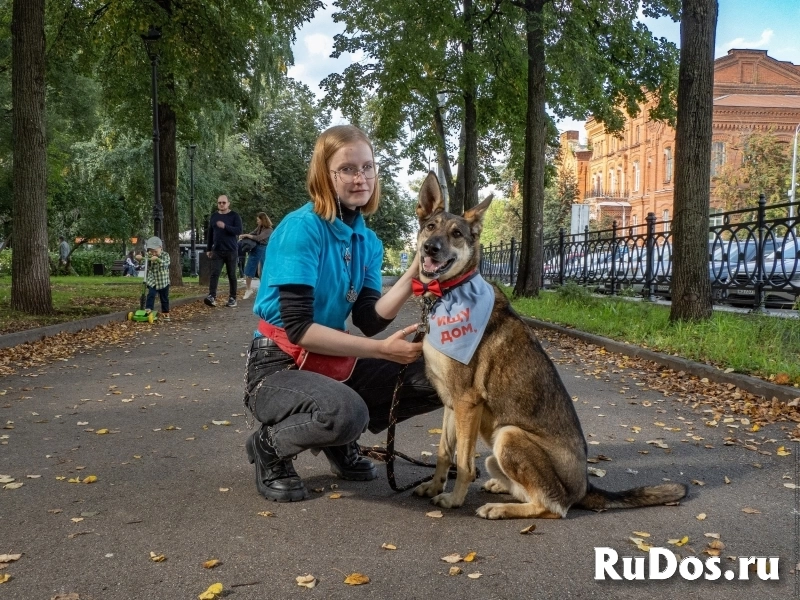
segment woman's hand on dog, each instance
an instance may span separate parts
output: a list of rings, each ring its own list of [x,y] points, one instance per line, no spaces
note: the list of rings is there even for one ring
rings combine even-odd
[[[381,342],[382,357],[388,360],[402,364],[408,364],[415,361],[422,353],[422,342],[413,343],[406,340],[407,336],[415,334],[417,330],[417,323],[403,329],[395,333]]]

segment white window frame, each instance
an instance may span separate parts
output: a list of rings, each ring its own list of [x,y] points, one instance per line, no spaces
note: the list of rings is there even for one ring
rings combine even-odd
[[[640,166],[639,161],[633,161],[633,192],[639,192],[640,188]]]
[[[671,148],[665,148],[664,151],[665,164],[664,179],[664,183],[671,183],[673,175],[673,156]]]
[[[662,217],[664,232],[666,232],[670,231],[669,213],[669,209],[664,209],[662,212]]]

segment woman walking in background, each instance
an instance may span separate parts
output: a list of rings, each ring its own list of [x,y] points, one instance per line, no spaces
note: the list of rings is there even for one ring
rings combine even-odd
[[[248,234],[241,234],[238,239],[250,239],[257,243],[255,248],[250,251],[244,270],[246,282],[246,290],[244,295],[244,299],[248,299],[252,296],[253,292],[251,288],[252,279],[255,277],[261,278],[261,273],[267,245],[273,230],[272,222],[265,212],[259,212],[257,216],[257,228]]]

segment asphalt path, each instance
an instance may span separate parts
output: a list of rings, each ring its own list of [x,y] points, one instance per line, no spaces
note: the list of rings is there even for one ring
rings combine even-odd
[[[426,599],[440,595],[458,599],[577,598],[795,598],[796,490],[799,451],[777,424],[752,433],[740,417],[712,428],[703,424],[710,416],[638,383],[640,372],[620,366],[619,357],[608,353],[606,369],[589,369],[576,357],[552,352],[579,413],[592,457],[610,457],[588,466],[605,470],[605,477],[592,477],[592,483],[611,491],[669,480],[689,484],[690,496],[679,505],[597,513],[574,509],[565,520],[486,521],[475,516],[476,508],[499,498],[478,489],[487,477],[482,463],[489,449],[479,444],[481,476],[471,487],[464,506],[435,519],[425,514],[438,509],[426,499],[390,491],[382,464],[378,480],[360,483],[337,480],[322,457],[303,452],[294,463],[312,493],[308,501],[290,504],[269,503],[256,493],[253,468],[245,459],[244,442],[249,433],[242,404],[244,357],[255,323],[251,300],[234,309],[218,307],[156,325],[142,324],[142,332],[126,344],[76,354],[72,359],[0,379],[0,472],[25,485],[0,490],[0,553],[23,554],[1,570],[0,599],[48,600],[60,596],[85,599],[194,599],[216,581],[223,584],[225,596],[235,599],[332,598]],[[705,533],[719,534],[722,571],[739,569],[737,557],[780,557],[779,580],[762,581],[751,571],[747,580],[685,580],[677,574],[666,581],[595,581],[595,548],[611,547],[621,556],[648,557],[629,538],[705,560],[704,550],[716,539]],[[398,425],[398,450],[434,461],[441,409]],[[430,471],[399,461],[396,471],[401,485]],[[419,308],[410,302],[387,333],[417,321]],[[300,588],[294,579],[308,573],[317,578],[315,589]],[[343,580],[353,572],[368,576],[369,584],[348,586]],[[476,560],[450,565],[441,557],[473,553]],[[752,450],[724,443],[728,437],[757,441]],[[364,435],[362,444],[383,444],[383,436]],[[212,570],[201,565],[212,558],[222,562]],[[533,523],[536,530],[525,535],[519,531]],[[682,547],[667,543],[689,537]],[[449,576],[452,565],[463,573]],[[792,454],[779,456],[780,445]],[[81,483],[92,474],[98,481]]]

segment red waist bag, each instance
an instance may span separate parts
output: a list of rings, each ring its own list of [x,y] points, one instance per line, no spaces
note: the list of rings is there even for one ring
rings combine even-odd
[[[261,334],[273,340],[279,348],[293,359],[299,370],[305,370],[321,374],[343,383],[352,375],[357,359],[356,357],[347,357],[327,355],[311,352],[289,341],[284,329],[270,324],[263,320],[259,321],[258,330]]]

